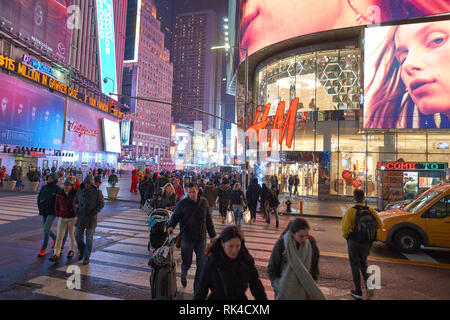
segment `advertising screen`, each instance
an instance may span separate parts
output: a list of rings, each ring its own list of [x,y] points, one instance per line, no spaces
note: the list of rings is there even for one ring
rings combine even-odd
[[[114,23],[113,0],[97,0],[97,17],[99,38],[100,58],[100,72],[101,76],[102,92],[108,95],[117,91],[117,84],[116,65],[115,46]],[[102,81],[108,78],[109,82],[105,83]]]
[[[122,146],[129,146],[132,144],[131,137],[131,130],[132,124],[131,120],[122,120],[121,123],[121,136]]]
[[[450,129],[450,72],[450,20],[368,28],[365,34],[364,107],[364,128],[383,129],[408,128],[441,128]]]
[[[71,18],[66,9],[72,5],[72,0],[0,0],[0,21],[5,23],[1,26],[15,34],[21,34],[23,39],[27,39],[35,45],[38,49],[43,48],[48,50],[56,56],[62,59],[64,63],[68,62],[69,49],[71,34],[69,19]]]
[[[103,129],[105,152],[121,153],[121,149],[120,126],[118,122],[115,122],[107,119],[103,119]]]
[[[248,49],[249,55],[269,45],[288,39],[317,32],[354,26],[406,19],[446,13],[450,13],[450,2],[446,0],[328,0],[303,0],[299,1],[285,0],[241,0],[241,6],[240,47]],[[245,58],[245,53],[241,51],[241,60]]]
[[[28,84],[15,78],[0,73],[0,143],[12,145],[43,148],[61,150],[62,144],[65,99],[58,96],[47,91]]]

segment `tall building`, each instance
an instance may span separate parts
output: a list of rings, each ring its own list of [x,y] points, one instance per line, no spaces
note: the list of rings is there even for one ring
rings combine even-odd
[[[157,18],[156,9],[153,0],[128,0],[127,33],[123,79],[123,91],[125,95],[139,96],[166,102],[171,102],[172,96],[173,66],[170,62],[169,51],[164,48],[164,34],[161,30],[161,23]],[[133,147],[127,154],[139,162],[143,162],[160,165],[169,161],[170,155],[170,135],[172,119],[170,105],[131,99],[123,102],[131,106],[132,113],[124,117],[134,122]]]
[[[184,106],[193,107],[201,109],[212,114],[221,115],[220,101],[221,63],[221,54],[211,49],[213,45],[217,44],[218,36],[217,19],[216,14],[212,11],[202,11],[177,15],[174,30],[174,55],[173,60],[174,70],[173,93],[173,103],[177,105],[173,109],[174,122],[194,127],[194,121],[202,121],[203,130],[216,127],[216,119],[205,114],[182,107]]]
[[[169,50],[171,62],[173,62],[173,43],[174,29],[176,14],[175,8],[176,2],[175,0],[155,0],[156,11],[157,13],[157,18],[161,23],[161,31],[165,34],[164,41],[164,47]]]

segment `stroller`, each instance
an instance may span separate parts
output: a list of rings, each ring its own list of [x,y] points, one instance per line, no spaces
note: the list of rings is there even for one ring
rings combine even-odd
[[[148,249],[149,252],[153,251],[163,246],[168,239],[167,224],[170,219],[172,212],[168,210],[159,208],[160,209],[154,209],[150,214],[147,223],[150,232],[149,236]]]
[[[152,270],[150,277],[150,283],[152,299],[155,300],[171,300],[175,299],[177,294],[176,273],[176,266],[173,249],[176,237],[172,238],[168,237],[161,247],[155,250],[149,260],[148,264]]]

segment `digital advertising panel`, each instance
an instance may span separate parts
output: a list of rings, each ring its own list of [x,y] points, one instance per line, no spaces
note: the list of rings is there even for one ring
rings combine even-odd
[[[132,121],[130,120],[122,120],[120,125],[121,127],[121,138],[122,146],[127,146],[127,147],[132,145],[131,133],[132,131]]]
[[[61,150],[64,124],[64,117],[65,99],[47,91],[28,84],[13,77],[0,73],[0,144],[5,144],[30,147],[34,147]]]
[[[28,40],[33,43],[36,48],[42,50],[42,48],[46,49],[57,57],[61,58],[64,63],[68,62],[69,49],[72,29],[69,20],[72,16],[68,14],[68,9],[72,4],[72,0],[0,0],[0,19],[3,28]]]
[[[100,58],[100,68],[102,92],[107,95],[117,92],[117,81],[116,66],[115,45],[113,0],[97,0],[97,16],[99,40]],[[106,78],[108,82],[103,82]]]
[[[104,145],[105,149],[104,151],[108,152],[117,153],[121,153],[121,145],[120,130],[120,126],[118,122],[115,122],[107,119],[103,119],[103,125]]]
[[[373,129],[418,129],[422,128],[441,129],[450,129],[450,20],[367,28],[365,33],[364,106],[364,128]]]
[[[295,37],[328,30],[400,20],[442,14],[450,12],[450,1],[446,0],[323,0],[303,0],[299,1],[285,0],[240,0],[241,15],[240,32],[240,47],[248,49],[249,55],[269,45]],[[241,62],[245,57],[245,53],[241,52]]]

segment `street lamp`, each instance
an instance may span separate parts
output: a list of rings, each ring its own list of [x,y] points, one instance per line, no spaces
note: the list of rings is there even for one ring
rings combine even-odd
[[[231,48],[241,50],[245,50],[245,76],[244,97],[244,132],[246,132],[247,128],[247,106],[248,84],[248,50],[247,48],[243,48],[236,46],[231,46],[227,44],[228,45],[220,46],[215,46],[211,47],[211,50],[222,49],[227,49],[227,50]],[[247,139],[248,138],[244,137],[244,161],[245,169],[244,190],[245,190],[247,186],[248,175],[247,160]]]
[[[103,79],[103,81],[105,84],[109,82],[107,81],[110,80],[113,82],[113,94],[115,91],[115,82],[112,78],[106,77]]]

